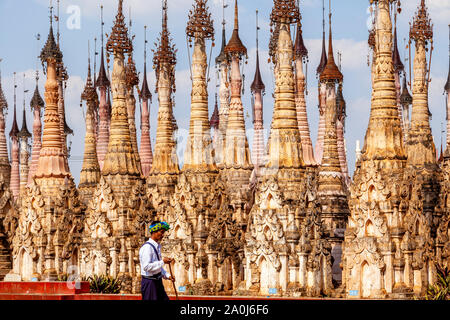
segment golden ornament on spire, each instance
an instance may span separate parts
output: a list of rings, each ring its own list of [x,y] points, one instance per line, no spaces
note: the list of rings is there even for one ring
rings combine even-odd
[[[188,23],[186,29],[186,35],[190,38],[197,38],[210,39],[214,42],[214,29],[213,22],[214,22],[211,18],[211,14],[207,5],[207,0],[196,0],[193,8],[189,12],[188,19],[189,17]]]
[[[107,52],[112,53],[122,53],[120,54],[131,52],[133,49],[132,44],[128,36],[128,29],[125,22],[125,18],[122,11],[123,0],[119,0],[118,7],[118,12],[116,16],[116,20],[112,29],[111,34],[106,45]]]
[[[433,38],[433,25],[428,15],[427,8],[425,4],[425,0],[421,0],[421,3],[419,7],[415,17],[413,18],[413,22],[410,31],[410,38],[416,41],[421,40],[425,41]]]
[[[234,29],[231,37],[226,47],[225,48],[225,53],[231,55],[237,55],[240,57],[247,54],[247,49],[243,44],[239,36],[238,10],[238,7],[237,0],[235,0],[235,6],[234,25]]]
[[[169,73],[169,83],[171,84],[171,88],[172,92],[176,92],[175,79],[175,66],[177,61],[176,56],[177,50],[170,37],[170,33],[167,26],[167,12],[168,8],[167,4],[167,0],[164,0],[163,5],[162,32],[161,30],[157,45],[155,42],[156,49],[151,49],[154,54],[153,61],[155,72],[157,82],[159,78],[159,74],[161,70],[162,65],[166,63],[170,66],[171,71]],[[156,92],[158,92],[158,82],[156,84]]]

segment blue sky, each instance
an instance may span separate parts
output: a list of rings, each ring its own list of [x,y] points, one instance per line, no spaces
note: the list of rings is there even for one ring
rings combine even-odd
[[[23,73],[25,73],[25,89],[30,91],[25,95],[28,129],[32,129],[32,113],[28,105],[35,86],[34,73],[36,66],[36,58],[47,38],[49,26],[48,10],[49,0],[0,0],[0,52],[3,89],[9,104],[6,128],[7,134],[11,128],[13,109],[13,72],[17,72],[17,102],[19,127],[22,121],[23,89]],[[369,0],[332,0],[335,59],[339,50],[342,54],[342,71],[344,75],[344,96],[347,102],[346,143],[350,174],[354,171],[356,140],[361,140],[361,149],[369,118],[371,93],[370,68],[367,64],[368,48],[367,44]],[[70,162],[71,171],[77,183],[82,164],[85,128],[83,115],[85,107],[80,108],[80,96],[83,90],[87,72],[87,47],[89,39],[93,53],[94,37],[98,37],[97,52],[100,45],[100,4],[104,5],[105,32],[110,33],[117,7],[117,0],[61,0],[60,18],[61,44],[65,63],[70,77],[66,92],[66,106],[67,122],[74,131]],[[243,68],[246,78],[243,100],[247,131],[251,146],[253,132],[251,114],[251,99],[249,87],[254,77],[256,44],[255,37],[255,10],[259,9],[261,70],[266,89],[264,115],[265,128],[270,128],[273,106],[273,78],[271,67],[267,62],[270,33],[269,20],[273,0],[239,0],[240,37],[248,49],[248,64]],[[441,122],[445,126],[445,99],[443,91],[448,71],[448,28],[450,13],[450,0],[427,0],[430,16],[434,24],[434,48],[431,71],[430,98],[431,123],[436,145],[439,150],[441,137]],[[174,113],[180,128],[179,133],[182,137],[187,132],[190,108],[190,89],[188,53],[186,47],[185,29],[189,12],[194,0],[168,0],[169,10],[169,27],[178,51],[178,63],[176,68],[177,88]],[[322,29],[322,0],[300,0],[305,45],[309,51],[307,108],[312,140],[316,141],[318,124],[317,91],[317,81],[315,73],[320,57]],[[148,25],[147,38],[151,50],[161,28],[161,0],[124,0],[124,8],[126,19],[130,13],[133,21],[132,33],[136,35],[134,43],[136,64],[142,80],[144,43],[144,25]],[[216,31],[216,45],[213,49],[209,88],[209,108],[211,114],[214,106],[215,80],[214,58],[219,54],[221,40],[222,0],[208,0]],[[403,12],[398,17],[398,32],[400,52],[403,62],[409,71],[403,39],[409,36],[409,26],[420,0],[402,0]],[[225,12],[228,40],[232,32],[234,0],[225,0],[229,6]],[[151,136],[153,147],[156,131],[157,97],[153,94],[154,98],[151,107]],[[151,91],[154,92],[154,71],[149,67],[148,77]],[[80,11],[80,26],[74,28],[73,12]],[[39,61],[38,67],[41,72],[40,89],[42,96],[45,81]],[[148,49],[147,64],[152,65],[152,52]],[[182,142],[178,153],[182,162],[184,151]],[[38,49],[35,37],[38,32],[41,36]],[[136,119],[140,118],[139,105],[137,105]],[[325,0],[327,13],[329,2]]]

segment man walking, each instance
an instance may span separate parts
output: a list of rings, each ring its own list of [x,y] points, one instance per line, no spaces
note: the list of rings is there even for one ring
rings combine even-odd
[[[162,281],[162,279],[170,280],[174,282],[175,280],[174,276],[167,273],[163,268],[164,264],[169,264],[174,260],[169,258],[161,258],[161,247],[160,243],[164,236],[164,233],[171,228],[166,222],[155,221],[149,226],[150,236],[149,240],[140,248],[139,254],[141,269],[141,288],[142,300],[151,300],[168,301],[169,299],[165,291]]]

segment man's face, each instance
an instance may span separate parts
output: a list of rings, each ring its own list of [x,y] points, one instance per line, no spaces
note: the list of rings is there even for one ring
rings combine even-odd
[[[153,241],[154,239],[156,242],[160,242],[163,238],[165,233],[165,230],[160,230],[152,234]]]

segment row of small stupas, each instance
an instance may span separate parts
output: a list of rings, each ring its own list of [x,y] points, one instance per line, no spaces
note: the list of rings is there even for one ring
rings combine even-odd
[[[41,135],[40,113],[44,105],[37,86],[31,104],[34,113],[33,134],[28,133],[25,119],[19,132],[14,108],[10,165],[6,144],[4,112],[0,112],[0,277],[9,280],[54,280],[65,275],[109,274],[122,280],[124,292],[140,292],[139,248],[148,236],[147,225],[156,218],[166,221],[172,226],[163,243],[164,255],[173,257],[177,288],[187,293],[208,294],[313,296],[329,295],[353,298],[402,298],[424,294],[428,286],[436,280],[436,263],[450,266],[449,220],[450,151],[447,147],[439,163],[429,124],[427,64],[426,50],[433,33],[424,0],[420,2],[409,36],[416,46],[411,97],[397,46],[396,28],[392,28],[391,16],[396,17],[400,0],[370,0],[375,19],[368,41],[373,53],[372,70],[372,107],[364,145],[352,182],[348,173],[344,139],[346,109],[343,94],[343,76],[334,59],[330,8],[328,50],[327,54],[324,17],[322,57],[318,68],[320,113],[318,138],[314,150],[311,142],[305,98],[306,82],[303,70],[308,53],[303,41],[300,11],[296,0],[274,0],[269,49],[275,80],[273,116],[268,144],[264,145],[263,100],[265,86],[261,76],[257,38],[256,70],[251,87],[254,133],[252,154],[247,139],[242,100],[242,78],[240,66],[248,51],[239,37],[238,4],[235,0],[234,28],[230,39],[226,41],[225,20],[223,24],[221,52],[215,61],[220,71],[220,95],[209,120],[207,81],[207,40],[215,41],[213,23],[206,0],[196,0],[188,16],[186,34],[193,49],[191,107],[189,134],[182,169],[176,152],[174,107],[176,52],[167,25],[168,14],[167,1],[163,1],[162,28],[153,57],[158,99],[156,142],[152,151],[149,120],[151,98],[145,61],[143,82],[138,91],[142,103],[140,147],[137,138],[135,87],[140,83],[133,57],[133,45],[119,0],[117,16],[106,44],[107,54],[114,57],[111,77],[105,69],[102,20],[102,48],[99,74],[93,77],[89,60],[87,81],[81,97],[86,103],[86,127],[84,159],[78,188],[69,170],[66,137],[71,131],[65,122],[63,92],[68,77],[59,44],[59,33],[55,42],[51,18],[49,36],[40,56],[46,71],[44,129]],[[0,106],[5,112],[7,104],[0,86]],[[450,73],[446,88],[450,108]],[[32,149],[28,152],[28,139],[33,136]],[[295,28],[295,42],[291,37],[291,28]]]

